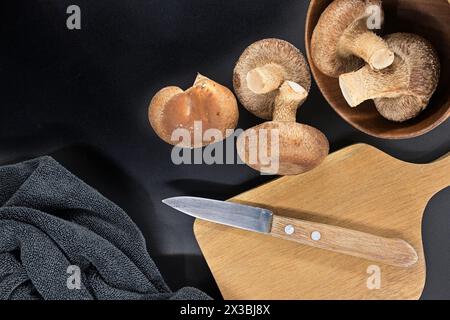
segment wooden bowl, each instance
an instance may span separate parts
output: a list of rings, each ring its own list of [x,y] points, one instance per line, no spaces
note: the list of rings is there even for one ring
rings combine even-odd
[[[388,34],[398,32],[408,32],[420,35],[427,39],[431,42],[438,53],[441,65],[441,78],[437,89],[428,106],[418,117],[403,123],[392,122],[385,119],[378,113],[372,101],[368,101],[356,108],[351,108],[346,102],[339,88],[338,79],[329,77],[320,72],[315,66],[311,58],[311,36],[320,16],[326,7],[330,4],[333,0],[311,0],[307,15],[305,31],[305,36],[307,55],[313,75],[320,90],[328,102],[341,117],[356,128],[372,136],[389,139],[402,139],[415,137],[427,133],[448,119],[450,115],[450,97],[449,93],[450,83],[450,3],[446,0],[383,0],[383,6],[385,13],[385,23],[383,33]]]

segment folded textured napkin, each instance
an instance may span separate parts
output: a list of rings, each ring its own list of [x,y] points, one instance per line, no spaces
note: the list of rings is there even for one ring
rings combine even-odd
[[[51,157],[42,157],[37,159],[14,165],[0,167],[0,299],[43,299],[52,300],[81,299],[116,299],[120,300],[141,299],[180,299],[184,300],[209,299],[207,295],[194,288],[185,288],[173,293],[165,283],[155,264],[148,254],[143,236],[136,226],[124,211],[68,171]]]

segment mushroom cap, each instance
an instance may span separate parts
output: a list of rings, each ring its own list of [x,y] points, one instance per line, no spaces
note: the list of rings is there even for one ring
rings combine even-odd
[[[311,85],[311,77],[309,67],[302,53],[294,46],[286,41],[278,39],[265,39],[254,43],[245,50],[239,59],[234,70],[233,81],[235,91],[238,98],[242,105],[249,111],[262,119],[271,120],[273,112],[275,99],[278,93],[278,89],[265,94],[256,94],[248,88],[247,81],[247,74],[254,69],[270,64],[275,64],[281,66],[284,72],[284,81],[292,81],[302,86],[305,90],[309,92]]]
[[[395,53],[399,60],[395,63],[405,63],[408,71],[409,79],[409,83],[404,94],[398,97],[388,98],[380,98],[374,99],[375,105],[380,114],[387,119],[393,121],[402,122],[413,118],[426,108],[430,100],[438,85],[440,74],[440,63],[436,52],[430,43],[422,37],[415,34],[405,33],[396,33],[387,36],[385,39],[391,50]],[[391,67],[395,68],[395,64]]]
[[[364,61],[360,58],[353,55],[343,55],[339,53],[339,41],[348,27],[356,21],[367,18],[366,10],[369,5],[377,5],[381,7],[381,0],[334,0],[322,13],[312,35],[311,42],[311,55],[314,62],[318,69],[323,73],[332,77],[337,77],[342,74],[350,72],[358,69],[364,65]]]
[[[266,174],[291,175],[297,175],[308,171],[319,165],[329,153],[329,143],[325,135],[320,131],[310,126],[298,123],[274,121],[270,121],[257,126],[246,131],[237,139],[237,150],[241,160],[254,169]],[[278,165],[274,167],[262,161],[266,155],[270,159],[274,152],[278,155]],[[276,144],[270,139],[272,132],[279,135],[279,150],[277,154]],[[251,143],[251,141],[257,141],[257,143]],[[268,144],[271,148],[266,148]],[[258,150],[260,146],[262,150]]]
[[[394,98],[383,98],[375,99],[375,105],[379,113],[385,118],[391,121],[398,122],[403,122],[414,118],[420,114],[426,107],[428,102],[423,101],[420,97],[410,95]]]
[[[226,130],[236,128],[239,115],[237,102],[232,92],[227,88],[199,74],[192,88],[185,91],[177,87],[168,87],[161,90],[154,96],[150,103],[148,115],[150,123],[156,133],[161,139],[170,144],[190,148],[198,148],[213,143],[218,142],[218,140],[210,141],[204,139],[204,134],[207,129],[218,129],[224,139],[232,133]],[[190,136],[190,141],[186,141],[172,140],[172,134],[177,129],[188,129]],[[202,138],[197,141],[194,136],[194,126],[196,121],[201,121],[202,126],[201,131]]]

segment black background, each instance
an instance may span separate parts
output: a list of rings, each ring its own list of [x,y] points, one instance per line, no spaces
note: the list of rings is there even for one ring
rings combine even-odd
[[[251,43],[262,38],[277,37],[290,41],[304,52],[304,23],[308,1],[295,0],[0,0],[0,163],[10,163],[45,154],[50,154],[127,211],[145,235],[149,250],[172,289],[188,285],[199,287],[217,299],[220,295],[192,233],[192,218],[177,213],[161,204],[163,198],[180,195],[202,196],[224,200],[269,180],[243,165],[225,166],[190,165],[174,166],[171,161],[171,147],[158,139],[148,124],[147,107],[151,97],[161,88],[172,84],[188,89],[199,72],[231,88],[232,69],[241,52]],[[321,129],[329,138],[332,151],[359,142],[369,143],[402,160],[420,163],[431,161],[450,151],[450,121],[426,135],[411,140],[393,141],[377,139],[359,132],[344,122],[326,103],[314,84],[311,95],[298,114],[298,120]],[[423,298],[450,298],[450,190],[446,189],[430,202],[425,215],[423,230],[427,264],[427,282]],[[82,13],[82,30],[70,31],[66,28],[66,8],[72,4],[80,5]],[[262,122],[241,107],[239,127],[247,128]]]

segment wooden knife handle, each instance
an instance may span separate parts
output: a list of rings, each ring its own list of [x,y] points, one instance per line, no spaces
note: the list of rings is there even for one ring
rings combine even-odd
[[[410,244],[403,240],[399,239],[385,238],[366,233],[334,226],[278,216],[274,216],[273,219],[271,235],[280,238],[297,242],[306,245],[366,259],[398,267],[409,267],[415,264],[418,260],[417,252]]]

